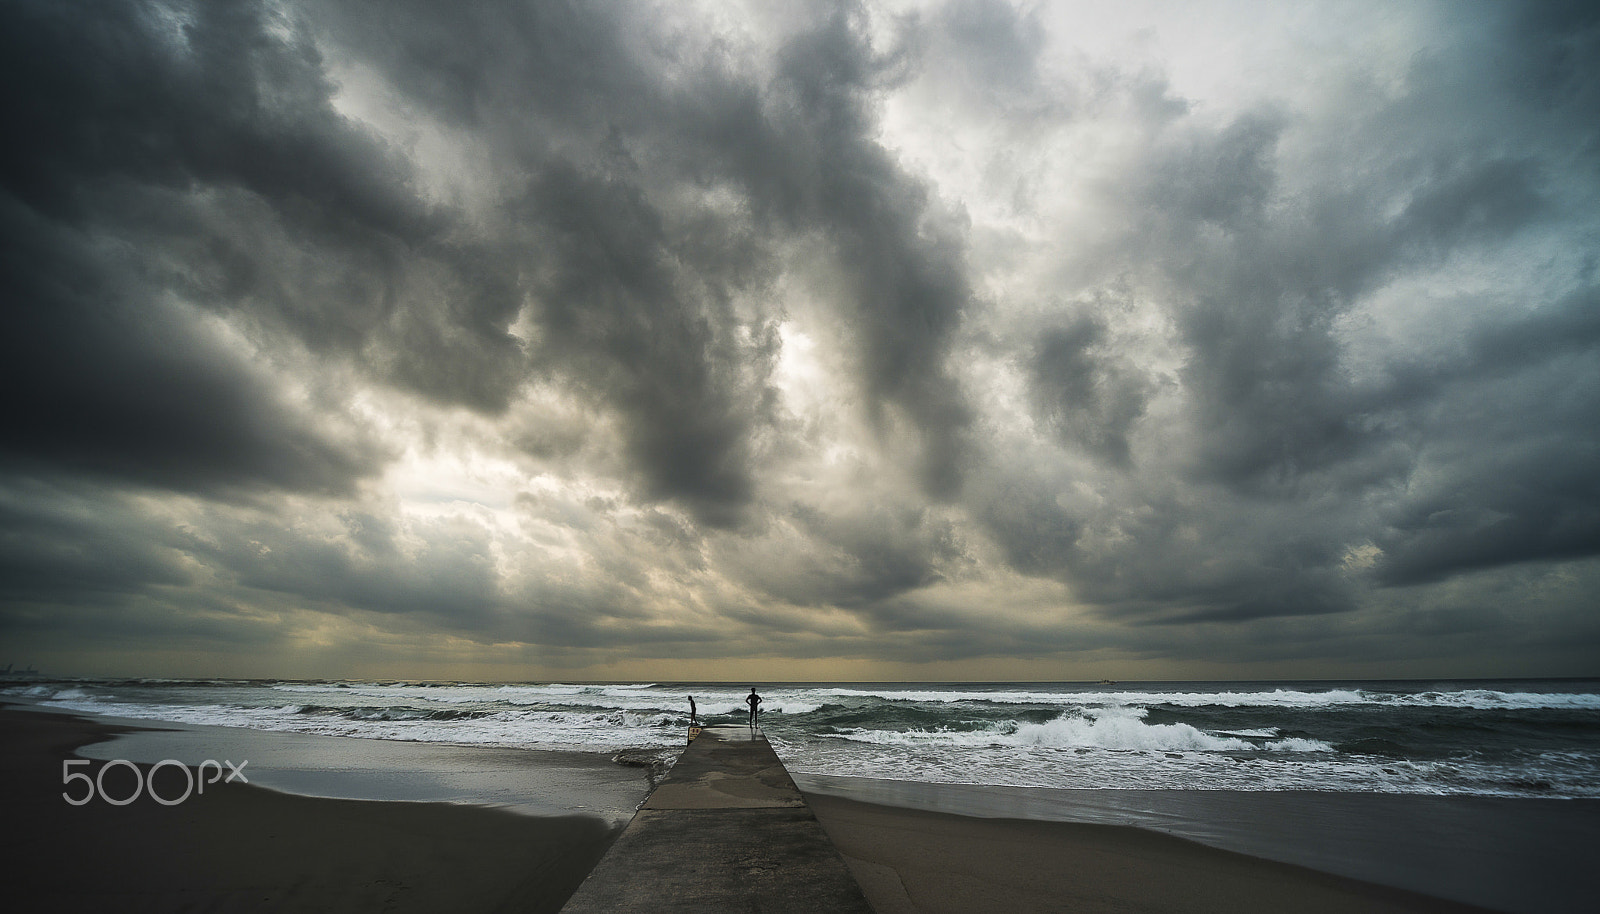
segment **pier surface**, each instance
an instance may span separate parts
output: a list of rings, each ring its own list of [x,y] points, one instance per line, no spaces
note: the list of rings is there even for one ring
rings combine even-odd
[[[743,726],[707,727],[689,746],[564,909],[563,914],[658,911],[755,912],[770,914],[829,912],[871,914],[871,906],[764,736]]]

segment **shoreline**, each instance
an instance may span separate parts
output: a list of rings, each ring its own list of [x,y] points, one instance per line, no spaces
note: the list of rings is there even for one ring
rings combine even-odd
[[[2,848],[8,867],[7,893],[14,906],[65,912],[203,910],[233,912],[295,910],[428,912],[520,910],[555,914],[621,831],[601,818],[589,816],[538,816],[445,802],[380,802],[300,796],[248,784],[219,783],[174,805],[162,805],[145,794],[121,807],[97,799],[75,807],[62,798],[64,788],[78,796],[85,784],[63,785],[63,764],[79,747],[132,729],[50,712],[0,707],[8,751],[0,759],[0,790],[7,816]],[[118,796],[132,795],[130,772]]]
[[[520,910],[557,911],[624,827],[632,810],[618,811],[644,774],[582,753],[457,747],[66,715],[32,705],[0,707],[0,727],[7,733],[7,856],[19,871],[18,897],[43,897],[54,910],[167,909],[203,903],[219,909],[494,910],[513,899]],[[1473,897],[1485,909],[1423,893],[1183,840],[1147,817],[1104,818],[1096,824],[1039,814],[1037,789],[1012,789],[1028,803],[1007,805],[1006,788],[973,789],[888,781],[901,796],[879,803],[870,792],[801,788],[878,912],[1055,910],[1069,898],[1074,911],[1137,910],[1169,914],[1282,907],[1335,913],[1363,911],[1583,910],[1578,905],[1504,905]],[[127,758],[144,768],[168,756],[195,765],[220,744],[257,761],[246,772],[256,785],[222,785],[166,808],[145,797],[123,808],[96,802],[76,808],[62,800],[62,760]],[[499,793],[479,793],[486,779],[462,774],[476,765]],[[1246,794],[1242,801],[1270,811],[1270,799]],[[549,795],[510,797],[517,790],[550,790]],[[510,773],[522,778],[513,788],[498,782]],[[319,790],[357,799],[304,795]]]
[[[443,802],[501,809],[532,816],[586,815],[601,818],[618,828],[626,825],[650,791],[647,769],[620,765],[605,753],[463,745],[289,732],[205,724],[173,723],[144,719],[91,716],[95,720],[121,729],[112,739],[78,748],[78,756],[103,762],[121,758],[148,765],[172,757],[192,767],[207,759],[249,760],[248,776],[252,784],[296,796],[368,801]]]

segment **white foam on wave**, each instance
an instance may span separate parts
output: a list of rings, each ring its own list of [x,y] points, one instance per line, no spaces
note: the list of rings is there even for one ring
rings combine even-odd
[[[49,691],[49,700],[85,700],[91,697],[87,692],[80,688],[74,687],[69,687],[64,689],[52,690]]]
[[[1275,707],[1309,709],[1376,704],[1391,707],[1435,707],[1479,710],[1508,709],[1600,709],[1600,694],[1570,693],[1512,692],[1482,689],[1409,693],[1340,688],[1317,691],[1278,688],[1268,691],[1174,691],[1090,690],[1069,692],[1014,690],[981,691],[975,690],[846,689],[832,688],[815,690],[818,694],[843,698],[863,698],[936,704],[968,702],[1052,705],[1074,707],[1114,706],[1119,705],[1193,707]]]
[[[1470,786],[1452,787],[1442,784],[1436,764],[1382,763],[1330,753],[1299,755],[1265,753],[1242,759],[1236,755],[1193,751],[1133,752],[1084,749],[1064,756],[1055,755],[1047,765],[1021,758],[1014,747],[966,747],[950,752],[929,751],[927,747],[875,746],[868,755],[857,745],[839,742],[774,746],[794,774],[823,774],[938,783],[1109,790],[1164,789],[1259,791],[1286,790],[1326,791],[1335,783],[1339,791],[1422,794],[1473,793],[1524,795],[1513,788],[1485,790],[1481,781]]]
[[[1519,710],[1567,709],[1588,710],[1600,710],[1600,694],[1512,692],[1473,689],[1453,692],[1428,692],[1415,695],[1397,695],[1394,703],[1427,707],[1451,707],[1478,710],[1512,709]]]
[[[1230,691],[1142,691],[1107,688],[1071,692],[1013,688],[876,688],[786,687],[761,690],[773,742],[796,771],[1017,786],[1355,790],[1600,797],[1594,754],[1584,750],[1499,761],[1469,753],[1441,760],[1412,760],[1337,752],[1320,740],[1284,737],[1284,731],[1322,733],[1311,720],[1321,708],[1366,708],[1412,716],[1407,709],[1432,707],[1507,710],[1596,708],[1600,696],[1579,693],[1502,691],[1494,688],[1415,691],[1350,686],[1323,690],[1288,683],[1281,688],[1228,687]],[[173,690],[140,682],[29,685],[27,696],[50,706],[116,716],[374,739],[610,752],[629,746],[681,747],[691,693],[703,717],[743,717],[746,687],[696,685],[347,682],[250,683],[182,682]],[[857,728],[818,734],[822,720],[793,718],[826,705],[843,706]],[[1282,708],[1282,713],[1186,713],[1183,706]],[[924,729],[905,730],[904,703],[925,702],[913,715]],[[1030,704],[1046,708],[1045,719],[1005,705]]]
[[[1241,738],[1213,736],[1185,723],[1147,724],[1142,720],[1143,714],[1123,711],[1078,716],[1063,716],[1041,724],[1022,724],[1012,736],[1018,744],[1049,747],[1094,748],[1155,751],[1219,751],[1252,749],[1255,745]]]
[[[641,714],[620,710],[592,712],[509,709],[468,718],[435,719],[409,708],[319,708],[308,714],[305,706],[245,707],[226,705],[170,705],[89,699],[50,701],[48,706],[106,716],[199,725],[223,726],[358,738],[496,746],[604,751],[640,746],[658,748],[681,744],[681,716],[672,714]]]
[[[798,715],[816,711],[830,699],[865,699],[947,705],[961,703],[1026,704],[1072,708],[1135,706],[1319,709],[1376,705],[1387,707],[1452,708],[1475,710],[1600,709],[1600,694],[1521,692],[1478,689],[1408,693],[1345,688],[1312,691],[1296,689],[1205,691],[1086,690],[1082,691],[862,688],[776,689],[764,695],[763,711]],[[502,702],[513,705],[572,705],[607,708],[675,710],[684,706],[691,689],[662,688],[656,683],[498,685],[443,685],[321,683],[272,685],[277,690],[449,704]],[[706,714],[731,714],[743,711],[744,691],[723,688],[703,688],[693,693]]]
[[[272,687],[282,691],[319,693],[343,703],[359,697],[379,703],[394,702],[413,706],[478,704],[485,705],[586,707],[606,710],[653,711],[665,713],[686,712],[688,695],[695,695],[701,715],[722,715],[744,713],[746,692],[724,688],[698,689],[662,688],[655,683],[586,685],[554,683],[533,685],[471,685],[281,684]],[[774,690],[763,695],[762,713],[801,714],[817,711],[822,705],[812,690]]]
[[[1001,691],[869,689],[823,689],[819,693],[840,697],[853,697],[938,704],[966,702],[984,702],[1002,704],[1031,704],[1085,707],[1116,705],[1150,705],[1159,704],[1188,707],[1214,706],[1235,707],[1291,707],[1300,708],[1364,703],[1369,700],[1366,693],[1354,690],[1340,689],[1318,692],[1278,689],[1272,691],[1182,692],[1091,690],[1072,692],[1011,690]]]
[[[826,688],[814,690],[817,694],[843,698],[869,698],[893,701],[903,701],[935,704],[965,702],[984,702],[1014,704],[1045,704],[1071,702],[1084,696],[1076,693],[1021,691],[925,690],[886,689]]]
[[[848,740],[892,746],[1007,747],[1078,748],[1141,751],[1201,751],[1205,752],[1265,750],[1301,752],[1332,752],[1332,745],[1316,740],[1298,738],[1250,740],[1242,734],[1228,735],[1209,733],[1185,723],[1151,724],[1144,722],[1144,708],[1114,708],[1064,714],[1046,723],[1004,722],[980,730],[901,730],[845,729],[836,734]]]
[[[288,716],[301,713],[303,705],[287,705],[272,707],[245,707],[215,704],[201,705],[176,705],[118,701],[60,694],[46,703],[48,707],[106,716],[145,720],[154,720],[203,725],[261,727]]]
[[[360,738],[609,752],[628,747],[666,747],[680,744],[688,715],[687,694],[647,684],[636,686],[571,686],[419,685],[400,683],[301,683],[276,685],[260,695],[291,695],[297,704],[261,705],[229,693],[221,702],[206,701],[207,691],[191,697],[201,699],[187,704],[99,697],[77,689],[40,697],[55,707],[111,716]],[[712,693],[697,689],[699,710],[703,716],[744,715],[743,692],[723,688]],[[763,712],[770,715],[798,714],[817,709],[821,703],[802,699],[799,692],[790,690],[764,695]]]
[[[0,692],[11,694],[26,698],[38,698],[46,700],[64,691],[56,687],[45,685],[36,685],[24,687],[13,685],[6,685],[0,688]]]

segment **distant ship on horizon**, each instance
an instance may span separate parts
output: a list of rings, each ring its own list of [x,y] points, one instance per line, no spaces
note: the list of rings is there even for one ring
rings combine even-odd
[[[8,664],[3,671],[0,671],[0,678],[37,678],[41,675],[38,670],[31,665],[25,669],[19,670],[13,670],[14,664]]]

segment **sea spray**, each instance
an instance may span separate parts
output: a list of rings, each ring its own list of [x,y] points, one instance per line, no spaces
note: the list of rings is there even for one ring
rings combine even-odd
[[[1587,680],[1555,681],[1063,684],[883,684],[784,683],[763,686],[763,728],[792,772],[1007,786],[1240,790],[1300,790],[1496,796],[1600,797],[1600,683]],[[121,717],[402,741],[573,750],[613,755],[625,750],[674,751],[682,746],[688,721],[688,695],[695,696],[703,723],[744,723],[744,683],[515,683],[344,681],[118,680],[37,682],[7,687],[0,695],[52,707]]]

